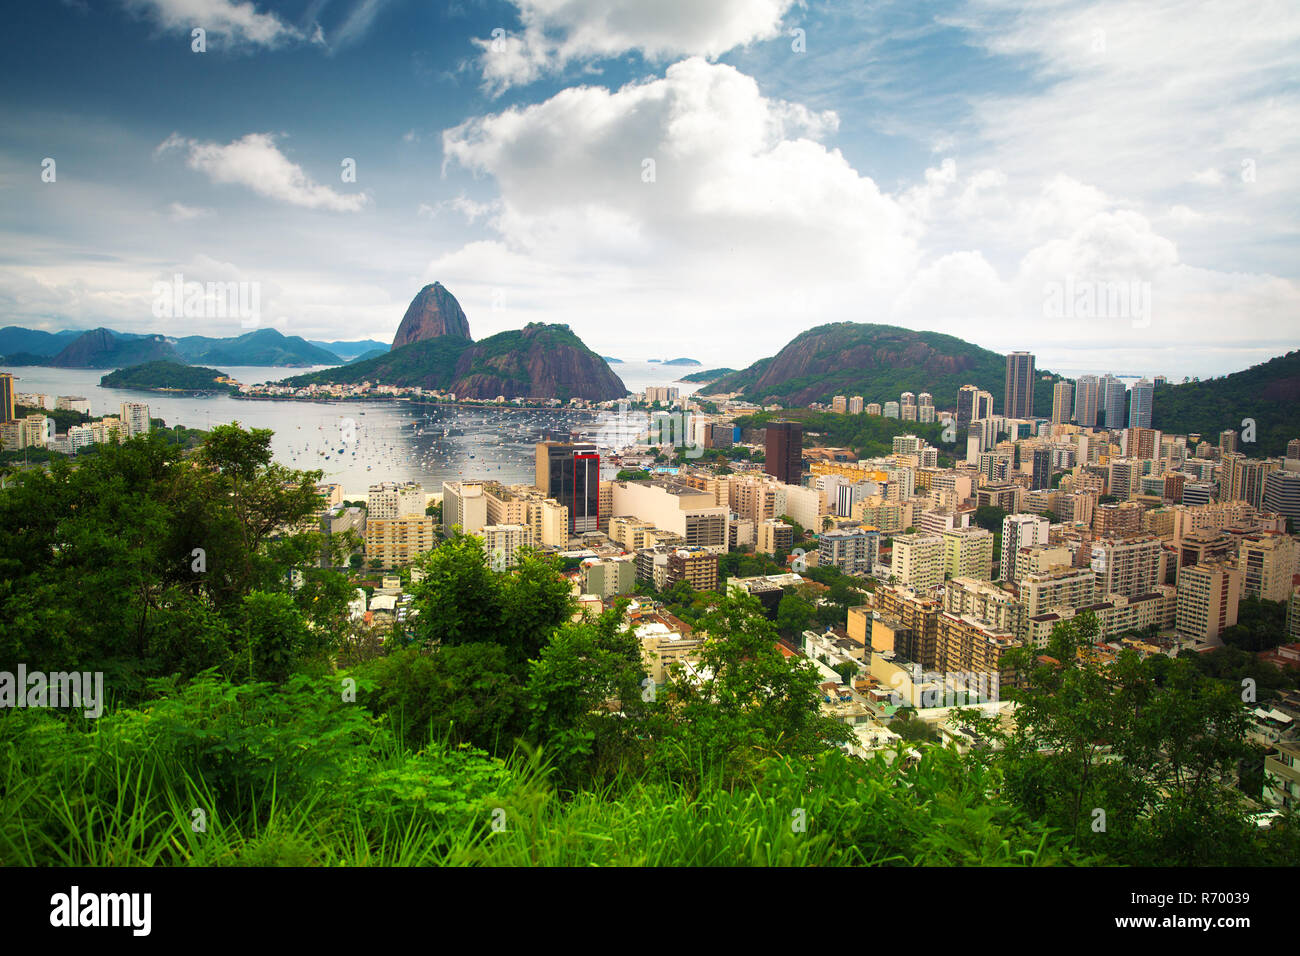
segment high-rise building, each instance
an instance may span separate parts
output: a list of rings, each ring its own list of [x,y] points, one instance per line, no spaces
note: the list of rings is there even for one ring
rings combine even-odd
[[[1009,514],[1003,519],[1001,549],[1001,577],[1005,582],[1013,579],[1017,550],[1022,547],[1048,544],[1050,521],[1039,514]]]
[[[1035,356],[1028,352],[1011,352],[1006,359],[1004,410],[1005,417],[1012,418],[1027,419],[1033,417],[1033,395],[1035,380]]]
[[[1096,427],[1101,399],[1101,380],[1095,375],[1082,375],[1076,381],[1074,400],[1074,420],[1078,425],[1091,428]]]
[[[1051,488],[1052,460],[1052,450],[1048,448],[1035,448],[1032,452],[1031,490],[1045,490]]]
[[[843,414],[847,413],[848,409],[848,400],[847,396],[841,395],[835,395],[832,400],[832,411],[836,413]]]
[[[679,581],[686,581],[694,591],[715,590],[718,585],[719,558],[717,553],[700,548],[675,548],[668,554],[666,584],[669,589]]]
[[[367,498],[367,518],[384,519],[424,515],[426,511],[426,497],[421,485],[413,481],[403,483],[385,482],[370,486]]]
[[[484,542],[484,551],[492,568],[503,571],[515,567],[519,561],[519,551],[532,545],[532,530],[526,525],[513,524],[511,525],[485,525],[480,529]]]
[[[365,527],[365,553],[367,562],[375,562],[382,568],[402,567],[411,564],[419,554],[431,550],[434,543],[433,518],[425,515],[388,518],[373,518],[367,515]]]
[[[635,590],[635,561],[625,558],[604,557],[585,561],[581,568],[581,576],[583,593],[597,595],[603,599],[631,593]]]
[[[1164,555],[1162,541],[1153,535],[1117,539],[1106,538],[1093,541],[1091,548],[1091,566],[1097,582],[1097,590],[1100,595],[1119,594],[1130,599],[1153,591],[1157,585],[1163,582]]]
[[[6,422],[15,420],[15,408],[13,384],[13,377],[11,373],[0,373],[0,422]]]
[[[443,497],[442,510],[444,531],[450,534],[453,527],[460,527],[465,534],[480,534],[488,524],[488,513],[489,497],[485,492],[484,483],[477,481],[443,482]]]
[[[988,581],[991,577],[994,538],[991,532],[982,528],[953,528],[942,533],[945,575],[950,578],[968,578]]]
[[[1148,429],[1152,426],[1154,385],[1144,378],[1133,384],[1130,391],[1130,404],[1128,418],[1128,427]]]
[[[964,428],[977,418],[976,411],[976,397],[980,390],[976,385],[964,385],[959,389],[957,400],[956,420],[959,429]]]
[[[1069,422],[1072,418],[1073,411],[1072,407],[1074,391],[1073,383],[1068,380],[1061,380],[1054,385],[1053,394],[1052,423],[1057,424]]]
[[[1241,586],[1241,575],[1238,569],[1225,562],[1209,562],[1180,568],[1177,579],[1176,629],[1185,637],[1206,641],[1218,638],[1225,629],[1236,624]]]
[[[595,443],[561,442],[548,441],[536,444],[535,483],[545,497],[555,499],[560,505],[568,508],[571,532],[578,534],[597,530],[599,523],[599,482],[600,458]]]
[[[862,414],[864,410],[864,400],[862,396],[850,396],[848,403],[848,414]]]
[[[1286,458],[1291,459],[1300,459],[1300,439],[1292,439],[1287,443]]]
[[[1292,533],[1300,532],[1300,471],[1288,470],[1274,470],[1264,477],[1263,510],[1283,515],[1290,519]]]
[[[148,403],[124,402],[121,405],[121,419],[124,425],[127,438],[148,434],[150,427],[150,412]]]
[[[898,582],[918,590],[930,588],[942,583],[944,571],[944,558],[943,537],[933,534],[903,534],[895,537],[893,541],[891,572]]]
[[[1100,387],[1101,391],[1100,402],[1105,428],[1112,430],[1123,428],[1125,424],[1125,401],[1127,393],[1124,383],[1113,375],[1107,375],[1102,379]]]
[[[824,533],[819,537],[819,567],[835,567],[844,574],[869,573],[878,560],[879,542],[879,533],[876,529],[862,528],[848,528]]]
[[[1219,449],[1222,455],[1234,454],[1237,449],[1237,434],[1235,430],[1229,429],[1219,433]]]
[[[1297,540],[1286,534],[1245,535],[1239,542],[1237,567],[1242,571],[1242,593],[1269,601],[1282,602],[1287,600],[1292,590],[1292,581],[1297,565]]]
[[[1239,455],[1229,454],[1224,457],[1220,481],[1223,500],[1240,500],[1248,502],[1257,509],[1261,508],[1265,480],[1268,474],[1279,469],[1279,463],[1275,460],[1262,461],[1245,458]]]
[[[765,454],[764,471],[786,484],[800,485],[802,475],[802,425],[792,421],[769,421],[765,429]]]

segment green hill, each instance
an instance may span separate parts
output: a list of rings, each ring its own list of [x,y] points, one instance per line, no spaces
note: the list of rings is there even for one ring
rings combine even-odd
[[[726,375],[735,373],[736,369],[726,368],[721,368],[717,369],[704,370],[683,375],[680,380],[684,382],[695,382],[706,383],[714,381]]]
[[[745,369],[723,376],[701,391],[711,394],[739,392],[747,399],[761,404],[776,403],[798,407],[814,402],[829,402],[835,394],[862,395],[867,403],[897,401],[902,391],[930,392],[938,409],[954,408],[959,387],[972,383],[992,393],[996,411],[1004,409],[1005,356],[949,335],[878,324],[843,322],[820,326],[799,334],[774,357],[760,360]],[[1050,415],[1053,384],[1061,377],[1039,370],[1033,405],[1037,414]]]
[[[171,361],[160,360],[145,363],[117,370],[104,375],[100,381],[101,387],[167,391],[204,392],[231,391],[233,386],[216,381],[225,374],[216,369],[199,366],[191,366]]]
[[[314,384],[356,384],[365,381],[403,387],[418,387],[454,392],[458,397],[488,399],[503,395],[508,399],[517,397],[603,400],[623,397],[627,390],[601,357],[589,349],[566,325],[548,325],[533,323],[520,330],[504,331],[476,343],[458,336],[436,336],[393,349],[385,355],[285,380],[291,386]]]
[[[396,348],[376,357],[360,360],[346,365],[284,379],[284,384],[294,386],[317,384],[358,384],[366,381],[404,387],[419,387],[431,389],[446,389],[454,379],[457,364],[462,354],[474,344],[467,339],[451,336],[442,336],[422,340]]]
[[[1153,428],[1177,434],[1198,433],[1215,445],[1220,432],[1228,429],[1243,432],[1243,419],[1255,422],[1255,444],[1242,443],[1239,448],[1252,458],[1285,454],[1287,441],[1300,437],[1300,351],[1294,351],[1269,361],[1222,377],[1196,382],[1156,387],[1153,397]]]

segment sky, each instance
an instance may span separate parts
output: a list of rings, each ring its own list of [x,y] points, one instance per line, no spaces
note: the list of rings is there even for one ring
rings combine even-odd
[[[841,321],[886,323],[952,334],[995,351],[1030,350],[1051,371],[1207,377],[1232,372],[1294,349],[1300,336],[1300,19],[1291,1],[1104,1],[800,2],[793,0],[451,0],[31,0],[11,6],[0,48],[0,325],[231,336],[250,330],[247,318],[155,315],[158,282],[243,282],[258,291],[258,325],[317,340],[391,339],[410,300],[424,284],[440,280],[462,303],[475,339],[534,321],[567,323],[598,353],[627,358],[695,357],[709,366],[743,367],[816,325]]]

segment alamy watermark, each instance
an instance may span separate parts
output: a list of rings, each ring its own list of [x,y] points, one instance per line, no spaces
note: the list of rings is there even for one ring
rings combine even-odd
[[[1050,281],[1044,284],[1043,312],[1045,317],[1051,319],[1130,319],[1135,329],[1149,327],[1151,320],[1151,283],[1142,280],[1119,281],[1096,281],[1079,279],[1072,275],[1067,275],[1064,281]]]
[[[239,318],[244,329],[259,326],[261,314],[261,282],[238,281],[201,283],[196,281],[185,282],[183,274],[176,273],[170,282],[162,281],[154,283],[152,313],[156,318]]]
[[[19,664],[16,672],[0,671],[0,708],[31,708],[82,709],[87,718],[97,718],[102,714],[104,699],[103,688],[104,676],[102,672],[58,672],[28,671],[25,664]]]
[[[604,449],[619,450],[639,444],[651,446],[682,448],[685,457],[693,459],[701,457],[705,448],[694,437],[694,416],[687,412],[628,413],[628,403],[620,402],[617,413],[603,413],[595,438],[598,445]]]
[[[907,672],[897,671],[890,677],[890,702],[895,706],[909,705],[917,709],[958,706],[999,701],[1000,677],[997,672],[937,671],[923,671],[919,665],[912,663]],[[909,688],[903,688],[905,682],[911,683]]]

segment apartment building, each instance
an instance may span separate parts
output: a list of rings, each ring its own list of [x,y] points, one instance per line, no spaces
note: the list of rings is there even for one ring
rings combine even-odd
[[[793,546],[793,527],[785,522],[773,519],[767,519],[758,523],[756,531],[757,537],[756,552],[775,555],[778,551],[789,552]]]
[[[1014,580],[1016,556],[1019,548],[1048,543],[1050,524],[1049,520],[1041,515],[1018,513],[1006,515],[1002,523],[1001,558],[1000,572],[1003,580]]]
[[[891,575],[898,583],[919,590],[931,588],[942,583],[944,574],[944,543],[941,535],[903,534],[893,538]]]
[[[1241,573],[1237,568],[1226,562],[1210,562],[1181,568],[1178,574],[1176,624],[1178,632],[1186,638],[1202,641],[1217,642],[1223,631],[1236,623],[1241,586]]]
[[[443,485],[442,522],[444,530],[449,535],[454,527],[460,527],[463,532],[469,534],[479,534],[488,524],[488,496],[485,492],[484,482],[479,481],[445,481]]]
[[[942,533],[945,576],[949,578],[970,578],[988,580],[992,578],[994,538],[991,532],[982,528],[957,528]]]
[[[1090,565],[1097,580],[1097,592],[1104,595],[1119,594],[1129,598],[1154,591],[1156,585],[1164,582],[1165,556],[1161,540],[1153,536],[1140,536],[1131,538],[1105,538],[1092,541]]]
[[[1057,607],[1078,607],[1095,603],[1098,593],[1096,576],[1090,567],[1077,568],[1069,567],[1041,573],[1030,573],[1017,582],[1018,598],[1024,606],[1026,617],[1036,616]]]
[[[518,566],[520,549],[532,547],[532,533],[530,528],[523,524],[484,525],[480,531],[484,541],[484,549],[490,564],[496,570],[505,570]]]
[[[420,553],[432,550],[434,543],[434,527],[432,516],[408,516],[388,518],[375,518],[367,514],[365,530],[365,554],[368,562],[378,561],[380,567],[387,569],[409,566]]]
[[[604,599],[633,593],[635,589],[636,569],[634,560],[629,558],[604,557],[597,559],[589,559],[582,564],[581,575],[583,593],[596,595]]]
[[[370,486],[367,497],[367,509],[368,519],[387,519],[424,516],[426,508],[426,497],[422,486],[415,482],[384,482]]]
[[[1238,541],[1237,564],[1242,573],[1242,589],[1244,595],[1279,602],[1287,600],[1291,592],[1293,575],[1300,572],[1300,551],[1295,538],[1284,534],[1248,535]]]
[[[717,553],[708,549],[695,547],[673,549],[668,553],[666,587],[670,588],[679,581],[686,581],[693,590],[716,590],[719,581],[718,570],[719,566]]]
[[[943,607],[945,612],[957,617],[968,617],[987,625],[996,630],[1017,634],[1023,629],[1024,607],[1013,593],[986,580],[969,577],[957,577],[947,582],[944,590]]]
[[[846,574],[868,574],[879,559],[879,530],[872,528],[846,528],[840,530],[823,533],[819,540],[818,554],[820,567],[834,567]]]
[[[926,669],[936,669],[939,663],[938,648],[938,618],[943,605],[937,600],[911,588],[894,586],[882,588],[875,592],[876,606],[881,619],[898,624],[894,632],[895,654]]]

